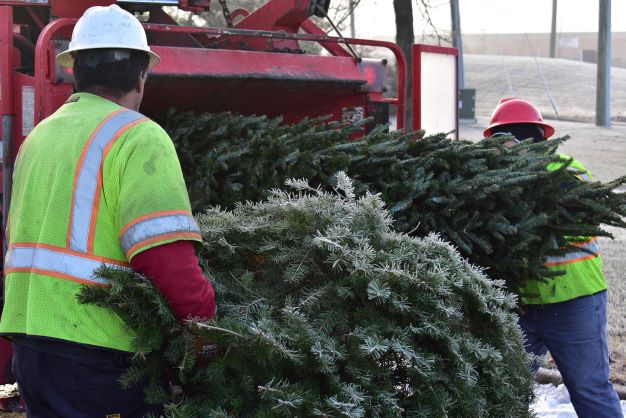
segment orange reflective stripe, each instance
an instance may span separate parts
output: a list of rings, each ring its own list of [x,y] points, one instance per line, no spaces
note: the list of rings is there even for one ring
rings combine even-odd
[[[94,283],[93,281],[81,279],[73,276],[52,271],[35,268],[9,268],[5,270],[5,274],[16,273],[31,273],[38,274],[46,276],[50,276],[75,282],[83,284],[93,285],[105,287],[110,286],[110,284],[104,283]]]
[[[128,124],[118,131],[114,137],[110,140],[104,149],[98,172],[97,185],[94,194],[94,201],[90,217],[90,221],[88,237],[88,242],[87,253],[93,253],[95,236],[95,232],[97,221],[97,214],[99,209],[99,205],[101,197],[102,185],[102,173],[104,161],[106,158],[111,148],[119,138],[122,135],[129,129],[138,124],[146,120],[146,118],[142,118]]]
[[[589,245],[589,244],[597,241],[597,237],[594,237],[590,239],[589,240],[580,242],[572,243],[571,245],[575,247],[583,247]]]
[[[547,262],[543,264],[546,266],[554,266],[565,265],[574,263],[586,260],[597,257],[599,255],[597,254],[588,254],[587,256],[579,257],[580,258],[569,259],[561,261]]]
[[[568,253],[562,256],[554,256],[546,257],[544,264],[546,266],[556,266],[570,264],[599,256],[600,252],[600,248],[597,239],[595,237],[587,241],[573,244],[571,245],[579,249],[579,250]]]

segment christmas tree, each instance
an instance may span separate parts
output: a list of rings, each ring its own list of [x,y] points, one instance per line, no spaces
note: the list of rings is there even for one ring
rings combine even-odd
[[[80,300],[115,310],[134,330],[139,353],[123,379],[126,386],[147,375],[156,382],[162,362],[168,363],[182,390],[175,394],[153,385],[147,400],[166,403],[167,417],[489,417],[529,417],[528,405],[532,395],[529,366],[514,313],[516,298],[504,290],[502,281],[493,281],[461,257],[455,249],[433,233],[419,239],[393,230],[391,216],[380,197],[366,192],[360,198],[344,173],[337,173],[333,192],[310,187],[306,181],[288,181],[291,192],[273,190],[264,202],[239,204],[232,210],[210,209],[198,217],[205,243],[199,260],[215,286],[219,315],[210,322],[192,321],[187,327],[179,324],[148,279],[124,270],[102,270],[101,274],[112,279],[112,287],[85,287]],[[212,342],[218,351],[210,364],[198,363],[197,340]]]
[[[423,132],[386,132],[382,126],[357,140],[365,123],[326,122],[322,119],[304,120],[294,125],[282,125],[281,120],[229,114],[203,114],[172,112],[162,121],[177,147],[194,210],[201,211],[213,204],[232,209],[240,201],[258,201],[266,196],[267,190],[282,187],[287,178],[307,178],[315,187],[332,185],[337,172],[346,171],[353,179],[357,195],[369,191],[380,194],[394,218],[394,227],[415,236],[424,236],[434,231],[455,245],[472,263],[487,268],[489,276],[505,279],[513,292],[527,278],[542,279],[555,275],[543,266],[544,257],[562,255],[569,251],[566,236],[610,236],[600,225],[626,226],[626,195],[614,192],[615,188],[626,183],[626,177],[607,184],[581,182],[572,175],[567,158],[562,158],[555,152],[562,140],[550,140],[539,144],[523,143],[512,148],[503,145],[508,138],[481,141],[477,143],[451,141],[443,134],[422,138]],[[546,165],[563,159],[561,169],[548,173]]]

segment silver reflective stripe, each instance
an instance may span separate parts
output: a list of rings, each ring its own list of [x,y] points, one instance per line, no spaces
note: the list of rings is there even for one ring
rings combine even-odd
[[[594,257],[599,255],[600,251],[600,247],[596,239],[588,242],[583,245],[576,247],[587,250],[585,251],[581,250],[572,252],[567,254],[563,256],[555,257],[546,257],[545,264],[550,265],[556,265],[567,264],[579,259],[585,258],[589,258]]]
[[[29,269],[37,269],[65,275],[78,279],[91,282],[95,284],[109,284],[109,279],[97,276],[94,272],[104,265],[118,268],[121,266],[103,263],[102,261],[93,260],[62,252],[44,248],[22,247],[11,247],[7,253],[5,260],[5,266],[6,270],[26,268]]]
[[[585,182],[591,182],[591,179],[587,172],[581,170],[574,167],[568,167],[567,170],[575,173],[575,175]]]
[[[195,233],[200,234],[200,229],[193,216],[185,214],[172,214],[148,219],[141,221],[127,229],[122,236],[120,240],[123,250],[128,257],[128,251],[136,245],[146,240],[173,233]]]
[[[72,211],[72,222],[70,234],[70,248],[75,251],[88,252],[88,243],[90,223],[98,182],[98,176],[105,148],[110,141],[126,126],[145,117],[138,112],[127,110],[114,115],[99,128],[88,147],[77,179]]]

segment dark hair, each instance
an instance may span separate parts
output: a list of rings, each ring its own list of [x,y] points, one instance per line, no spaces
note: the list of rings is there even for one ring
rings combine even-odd
[[[74,73],[77,91],[87,91],[93,87],[97,87],[116,97],[121,97],[130,92],[136,85],[138,79],[148,69],[149,57],[145,52],[135,50],[103,49],[90,50],[78,51],[75,56]],[[128,58],[119,60],[119,54]]]

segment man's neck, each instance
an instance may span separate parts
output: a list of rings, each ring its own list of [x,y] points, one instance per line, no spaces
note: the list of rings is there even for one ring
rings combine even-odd
[[[86,93],[93,94],[108,100],[117,104],[125,108],[135,110],[135,104],[128,94],[121,97],[114,95],[112,95],[104,89],[96,87],[92,87],[83,91]]]

